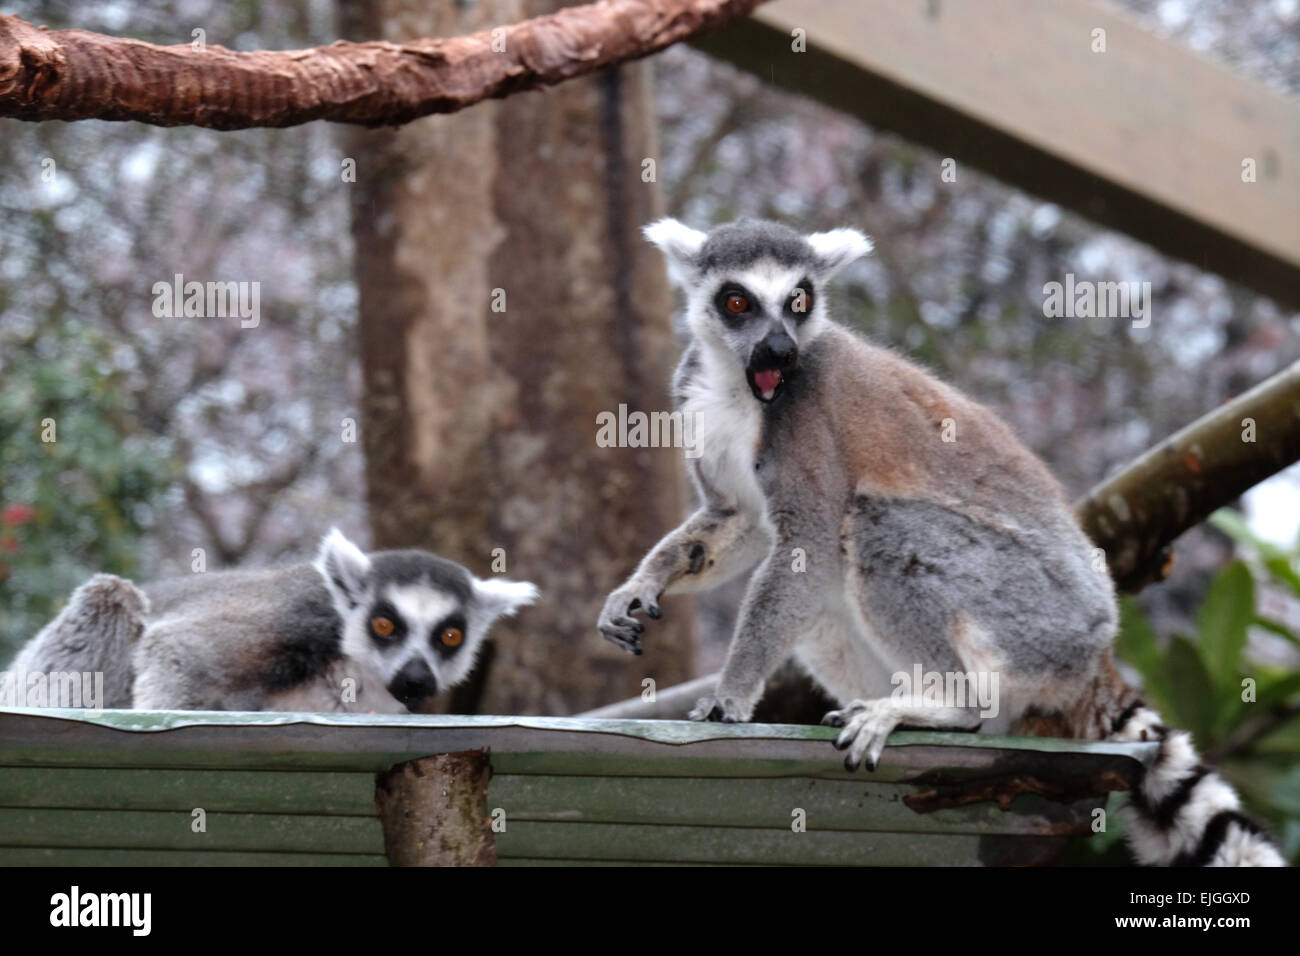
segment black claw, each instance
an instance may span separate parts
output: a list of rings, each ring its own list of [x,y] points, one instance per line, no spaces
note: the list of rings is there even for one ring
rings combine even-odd
[[[868,757],[863,764],[864,769],[869,772],[874,772],[876,769],[878,764],[877,760]]]
[[[850,756],[845,757],[844,764],[845,769],[849,772],[855,772],[857,769],[857,765]]]
[[[852,741],[847,741],[841,742],[838,738],[831,742],[834,748],[841,751],[847,749]]]
[[[661,618],[661,611],[658,605],[652,604],[647,607],[647,613],[650,618],[657,620]]]
[[[724,719],[722,709],[720,705],[715,705],[710,711],[706,717],[706,720],[713,722],[722,722]]]

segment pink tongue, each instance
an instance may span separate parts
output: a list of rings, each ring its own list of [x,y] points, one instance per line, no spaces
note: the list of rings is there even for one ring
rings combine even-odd
[[[782,378],[780,371],[777,370],[758,371],[754,375],[755,383],[761,392],[765,394],[772,393],[781,382]]]

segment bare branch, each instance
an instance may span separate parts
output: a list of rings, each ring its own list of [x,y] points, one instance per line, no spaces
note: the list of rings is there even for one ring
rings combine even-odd
[[[46,31],[13,16],[0,16],[0,116],[31,120],[131,120],[162,126],[193,125],[223,130],[296,125],[319,119],[370,126],[402,124],[429,114],[454,112],[483,100],[550,85],[649,54],[748,13],[766,0],[602,0],[510,25],[461,37],[424,39],[406,43],[341,41],[308,50],[235,52],[213,44],[196,50],[189,44],[163,46],[76,30]]]
[[[1190,424],[1099,485],[1076,505],[1076,514],[1085,532],[1105,552],[1113,578],[1122,591],[1135,592],[1166,575],[1168,568],[1166,549],[1177,537],[1260,482],[1300,459],[1300,365],[1299,361],[1244,394]]]

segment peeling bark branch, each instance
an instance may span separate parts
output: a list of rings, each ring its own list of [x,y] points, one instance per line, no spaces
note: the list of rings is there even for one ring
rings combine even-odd
[[[29,120],[132,120],[160,126],[192,125],[222,130],[291,126],[319,119],[369,126],[402,124],[429,114],[454,112],[483,100],[550,85],[649,54],[748,13],[765,0],[602,0],[507,26],[460,37],[423,39],[406,43],[341,41],[308,50],[235,52],[213,44],[197,51],[188,44],[163,46],[76,30],[44,31],[15,16],[0,15],[0,116]]]
[[[1106,552],[1111,573],[1120,590],[1133,593],[1166,576],[1170,564],[1166,550],[1178,536],[1255,485],[1300,460],[1300,365],[1299,361],[1244,394],[1190,424],[1099,485],[1076,505],[1076,514],[1086,534]],[[1243,441],[1247,419],[1254,421],[1254,442]]]

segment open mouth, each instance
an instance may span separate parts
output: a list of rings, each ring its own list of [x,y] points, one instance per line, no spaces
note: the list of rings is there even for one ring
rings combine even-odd
[[[769,402],[773,400],[782,385],[783,375],[779,369],[766,369],[764,370],[751,370],[749,376],[751,387],[755,395],[760,401]]]

